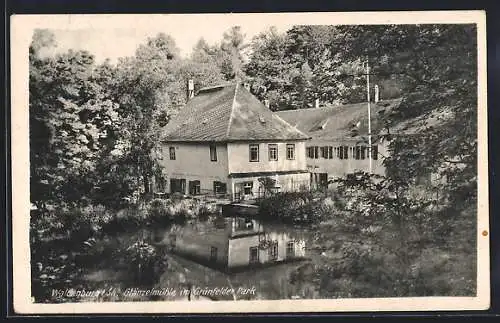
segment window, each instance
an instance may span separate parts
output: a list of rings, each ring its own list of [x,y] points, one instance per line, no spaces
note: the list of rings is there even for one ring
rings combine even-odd
[[[235,227],[235,231],[244,231],[253,230],[254,228],[254,223],[251,219],[247,218],[236,218],[235,220],[234,218]]]
[[[211,144],[210,147],[210,160],[213,161],[217,161],[217,153],[216,146],[215,144]]]
[[[176,160],[176,158],[175,147],[169,147],[169,152],[170,160]]]
[[[278,148],[277,144],[269,144],[268,147],[269,157],[269,161],[277,161],[278,159]]]
[[[359,160],[360,158],[360,150],[359,148],[361,147],[357,146],[355,147],[354,148],[354,153],[353,155],[354,159]]]
[[[257,144],[253,144],[249,145],[249,151],[250,159],[249,157],[250,162],[258,162],[259,160],[259,145]]]
[[[286,145],[287,159],[290,160],[294,160],[295,158],[295,144],[288,144]]]
[[[348,155],[349,147],[347,146],[339,146],[337,150],[337,157],[340,159],[348,159]]]
[[[322,146],[324,147],[320,147],[320,149],[321,157],[326,159],[327,157],[328,159],[328,147]]]
[[[185,194],[186,190],[186,180],[184,179],[179,179],[171,178],[170,181],[170,192],[173,193],[180,193]]]
[[[333,152],[333,148],[334,147],[330,146],[328,148],[328,159],[333,159],[333,154],[334,156]]]
[[[294,241],[291,241],[287,243],[286,250],[286,256],[287,258],[292,257],[295,255],[295,246]]]
[[[259,259],[258,248],[256,247],[250,247],[249,250],[249,263],[252,264],[258,263]]]
[[[226,194],[227,190],[227,186],[226,183],[221,182],[217,181],[215,181],[213,182],[214,192],[216,194]]]
[[[251,195],[253,192],[253,182],[244,182],[243,185],[243,190],[245,195]]]
[[[307,157],[310,158],[314,158],[314,152],[313,147],[307,147]]]
[[[188,188],[189,186],[189,194],[192,195],[199,195],[201,190],[200,187],[200,182],[199,180],[195,180],[193,181],[189,181]]]
[[[377,160],[378,158],[378,147],[377,145],[373,145],[372,148],[372,158],[373,160]]]
[[[363,146],[355,146],[354,149],[354,158],[358,160],[364,160],[366,156],[365,151],[366,153],[367,147]]]
[[[278,259],[278,241],[272,241],[270,248],[268,249],[269,255],[268,253],[269,260],[270,260],[274,261]]]
[[[308,157],[314,159],[318,159],[319,157],[319,153],[320,147],[317,146],[307,147],[307,153]],[[322,148],[321,151],[323,151],[323,147],[320,148]]]

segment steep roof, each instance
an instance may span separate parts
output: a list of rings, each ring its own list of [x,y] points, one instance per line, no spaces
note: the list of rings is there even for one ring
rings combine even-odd
[[[366,135],[368,131],[367,102],[362,103],[306,109],[288,110],[276,112],[279,116],[291,124],[312,137],[312,139],[321,140],[344,139],[353,138],[352,129],[356,128],[359,135]],[[395,99],[391,100],[384,100],[371,104],[371,120],[372,134],[379,133],[383,126],[382,119],[401,103],[401,99]]]
[[[244,87],[238,84],[230,84],[201,89],[197,95],[188,101],[187,105],[164,127],[162,139],[166,141],[185,141],[189,142],[212,141],[217,141],[221,142],[228,141],[269,140],[302,140],[309,139],[308,135],[293,127],[279,116],[271,111]]]

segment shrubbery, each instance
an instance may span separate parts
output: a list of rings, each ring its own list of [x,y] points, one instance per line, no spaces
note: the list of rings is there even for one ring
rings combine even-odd
[[[259,206],[259,214],[261,219],[268,221],[279,221],[289,223],[316,223],[326,219],[332,215],[335,211],[335,207],[330,199],[319,198],[315,198],[312,192],[283,192],[261,200]]]
[[[166,268],[167,264],[162,255],[155,246],[154,246],[142,239],[139,239],[124,249],[119,251],[118,256],[122,259],[127,259],[127,263],[128,271],[131,275],[134,282],[141,285],[154,283],[165,268]]]
[[[206,220],[208,216],[217,212],[216,204],[209,204],[193,199],[187,199],[176,198],[168,200],[155,199],[150,202],[148,206],[149,222],[160,223],[176,223],[181,224],[190,219],[195,219]]]

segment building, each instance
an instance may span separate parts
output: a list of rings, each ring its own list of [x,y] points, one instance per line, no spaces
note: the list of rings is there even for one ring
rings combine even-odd
[[[218,218],[213,221],[201,222],[181,227],[173,227],[165,237],[163,242],[169,245],[171,251],[175,253],[205,265],[227,271],[234,271],[254,266],[259,266],[303,259],[306,255],[305,238],[288,233],[269,230],[256,220],[239,217],[230,217],[228,218]]]
[[[326,187],[331,180],[356,171],[369,171],[371,161],[371,172],[384,175],[385,171],[381,157],[387,155],[387,144],[380,141],[376,135],[372,136],[372,155],[370,160],[368,145],[368,128],[367,103],[365,103],[320,107],[305,109],[280,111],[276,114],[312,138],[307,144],[306,150],[307,156],[307,167],[311,173],[311,181],[313,185]],[[383,121],[388,114],[401,103],[399,99],[371,102],[371,120],[372,134],[378,134],[384,127]]]
[[[261,196],[270,190],[281,191],[296,190],[309,187],[309,175],[306,165],[305,147],[309,136],[294,127],[272,112],[241,84],[229,84],[202,89],[189,100],[187,104],[164,128],[161,140],[160,162],[163,169],[163,176],[166,180],[162,188],[167,193],[178,193],[192,195],[212,194],[232,200],[244,200]]]

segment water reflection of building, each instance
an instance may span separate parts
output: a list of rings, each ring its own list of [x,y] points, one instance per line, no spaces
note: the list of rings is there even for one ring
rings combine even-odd
[[[168,236],[168,242],[173,252],[183,255],[206,265],[226,270],[231,270],[301,259],[305,257],[305,240],[290,233],[273,230],[266,230],[264,226],[256,220],[243,218],[220,218],[211,222],[189,224],[172,230]]]

